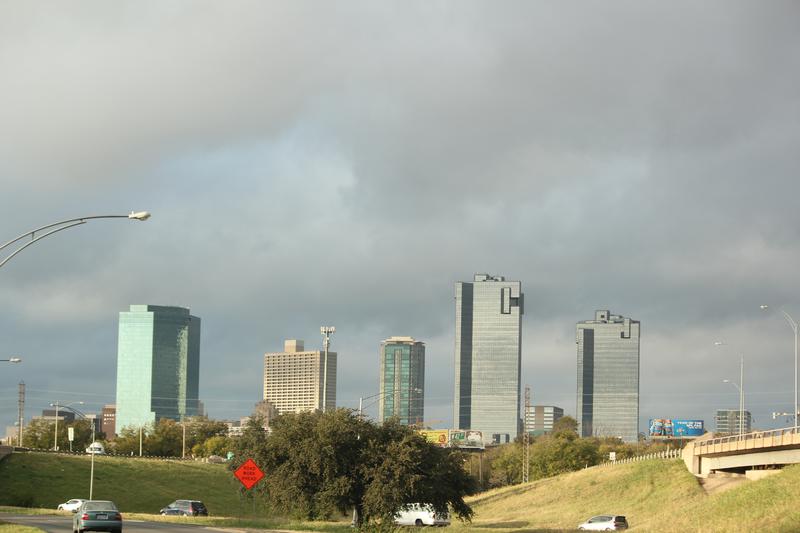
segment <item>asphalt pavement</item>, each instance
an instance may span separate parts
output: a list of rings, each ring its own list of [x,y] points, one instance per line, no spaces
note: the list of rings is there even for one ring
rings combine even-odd
[[[26,515],[0,514],[0,520],[7,522],[39,528],[49,533],[72,533],[72,516],[58,515]],[[161,522],[152,522],[137,520],[125,520],[123,513],[123,533],[141,533],[157,531],[166,532],[181,532],[194,531],[198,533],[210,531],[240,532],[244,529],[232,529],[195,525],[189,525]]]

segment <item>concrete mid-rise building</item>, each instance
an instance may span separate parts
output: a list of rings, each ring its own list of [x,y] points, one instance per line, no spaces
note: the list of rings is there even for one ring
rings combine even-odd
[[[116,404],[108,404],[103,406],[101,413],[101,432],[105,434],[107,440],[113,440],[116,435]]]
[[[454,422],[458,429],[482,431],[484,443],[510,443],[520,433],[521,319],[523,312],[523,297],[520,281],[506,281],[504,277],[485,274],[476,274],[472,282],[455,282],[455,373]]]
[[[200,347],[200,318],[191,315],[189,309],[178,307],[147,305],[131,305],[129,311],[120,312],[117,367],[116,407],[115,430],[118,434],[125,427],[137,428],[141,426],[153,425],[163,418],[178,420],[198,414]]]
[[[402,424],[411,425],[421,425],[424,420],[425,348],[425,344],[410,337],[402,337],[394,336],[382,342],[380,348],[380,374],[379,413],[378,418],[380,422],[392,417],[397,418]]]
[[[526,414],[525,427],[525,431],[536,436],[552,432],[554,423],[564,416],[564,410],[558,406],[542,405],[531,406],[530,410]]]
[[[325,352],[320,350],[305,351],[303,340],[285,340],[283,352],[272,352],[264,354],[264,380],[263,399],[267,401],[280,413],[322,410],[324,405],[327,410],[335,409],[336,399],[337,352],[328,351],[326,372]],[[323,392],[328,396],[323,404]],[[327,373],[327,386],[324,378]]]
[[[619,437],[626,442],[638,442],[639,406],[640,347],[640,322],[623,316],[613,315],[607,310],[600,310],[595,312],[595,319],[577,323],[577,418],[579,433],[583,437],[594,436]]]
[[[715,433],[722,433],[731,434],[748,433],[752,430],[751,425],[752,420],[751,413],[745,409],[741,414],[739,409],[717,409],[715,416]],[[740,419],[742,422],[740,428]]]

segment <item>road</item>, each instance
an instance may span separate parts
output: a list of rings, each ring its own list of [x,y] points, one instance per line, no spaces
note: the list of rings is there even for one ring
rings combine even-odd
[[[7,522],[39,528],[50,533],[72,533],[72,517],[61,515],[26,515],[0,514],[0,520]],[[209,531],[245,531],[240,529],[226,529],[213,527],[160,522],[151,522],[136,520],[125,520],[123,514],[123,533],[149,533],[154,531],[169,532],[183,532],[194,531],[198,533]]]

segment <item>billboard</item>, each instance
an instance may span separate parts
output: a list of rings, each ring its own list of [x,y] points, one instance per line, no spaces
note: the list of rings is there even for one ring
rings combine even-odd
[[[482,431],[472,430],[450,430],[450,444],[452,447],[467,448],[476,448],[483,449],[484,447],[482,435]]]
[[[655,438],[672,438],[697,437],[703,435],[704,431],[704,420],[672,419],[664,418],[662,419],[650,419],[649,424],[649,436]]]
[[[447,447],[449,442],[449,430],[419,430],[419,433],[428,441],[442,447]]]

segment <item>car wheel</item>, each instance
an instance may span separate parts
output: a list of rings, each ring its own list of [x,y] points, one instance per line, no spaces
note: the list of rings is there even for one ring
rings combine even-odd
[[[424,525],[422,520],[420,519],[416,519],[415,522],[415,526],[420,527]]]

